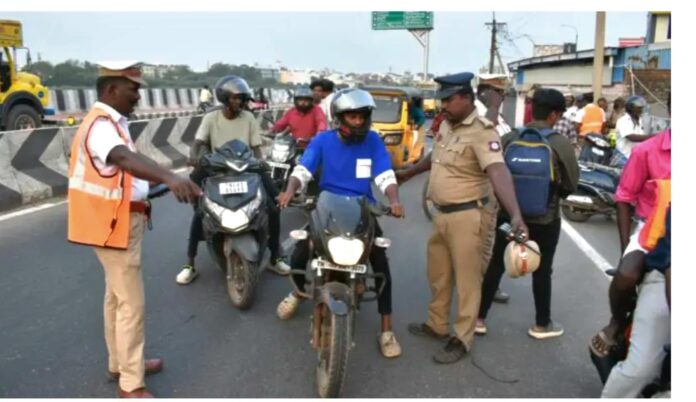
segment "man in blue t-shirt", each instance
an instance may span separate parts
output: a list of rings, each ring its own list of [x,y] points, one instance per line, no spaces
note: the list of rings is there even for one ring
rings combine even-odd
[[[338,129],[322,132],[312,139],[299,163],[295,168],[289,180],[287,190],[279,196],[279,207],[285,208],[298,190],[305,187],[312,179],[317,170],[321,168],[320,190],[343,196],[366,196],[370,201],[375,202],[370,186],[373,181],[388,198],[390,203],[390,214],[396,217],[403,217],[404,211],[398,197],[398,186],[389,155],[384,144],[378,134],[370,129],[372,112],[375,108],[374,101],[369,93],[360,89],[346,89],[336,93],[331,105],[331,114],[338,125]],[[375,273],[384,273],[385,283],[383,291],[378,299],[378,310],[382,317],[379,341],[381,353],[386,357],[397,357],[402,353],[391,327],[391,280],[389,266],[384,248],[373,247],[370,256],[370,262]],[[290,319],[298,309],[301,299],[299,294],[292,292],[279,304],[277,312],[280,319]],[[305,270],[309,257],[309,244],[306,240],[298,242],[291,260],[291,267],[296,270]],[[292,275],[298,289],[304,290],[305,275]],[[382,236],[382,230],[376,221],[375,236]],[[377,289],[381,286],[381,280],[376,280]]]

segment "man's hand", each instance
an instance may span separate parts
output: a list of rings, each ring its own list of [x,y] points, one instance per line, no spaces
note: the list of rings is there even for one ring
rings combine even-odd
[[[180,177],[174,174],[172,174],[170,179],[165,182],[167,186],[174,194],[179,202],[194,203],[203,193],[199,186],[192,182],[191,180]]]
[[[405,215],[404,209],[403,205],[399,202],[398,201],[393,203],[390,206],[390,214],[395,217],[398,218],[403,218]]]
[[[293,193],[289,191],[285,191],[278,196],[278,204],[281,209],[283,209],[287,207],[289,203],[292,199],[294,194]]]
[[[511,222],[512,231],[518,239],[525,240],[525,241],[529,239],[528,235],[529,231],[520,214],[512,217]]]

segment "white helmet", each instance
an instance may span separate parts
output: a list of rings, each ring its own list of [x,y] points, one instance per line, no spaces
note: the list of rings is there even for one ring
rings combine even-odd
[[[534,272],[539,268],[541,258],[539,246],[536,242],[529,240],[524,243],[518,243],[512,240],[505,249],[504,260],[505,269],[509,277],[516,278]]]
[[[372,111],[376,109],[376,105],[373,98],[370,93],[364,90],[356,88],[348,88],[336,92],[331,103],[331,114],[338,126],[342,126],[348,128],[349,133],[345,132],[339,128],[341,135],[353,141],[360,141],[366,136],[371,126],[371,119]],[[365,114],[365,121],[361,127],[353,127],[346,123],[343,117],[343,114],[350,111],[363,111]]]

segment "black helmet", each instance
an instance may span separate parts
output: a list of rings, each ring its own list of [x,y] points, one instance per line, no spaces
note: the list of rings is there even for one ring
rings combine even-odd
[[[233,75],[229,75],[220,79],[215,86],[215,95],[218,101],[224,105],[228,104],[229,97],[232,95],[242,95],[245,100],[251,100],[251,90],[248,84],[243,78]]]
[[[646,101],[643,97],[639,96],[631,96],[626,100],[626,104],[625,108],[627,113],[631,114],[635,114],[636,112],[636,108],[644,109],[647,105]]]
[[[370,93],[364,90],[355,88],[349,88],[338,91],[333,98],[331,105],[331,113],[340,125],[339,131],[345,138],[348,133],[351,140],[360,141],[366,136],[371,126],[371,120],[372,112],[376,107],[374,100]],[[349,111],[365,112],[365,123],[360,127],[355,127],[349,126],[342,116]],[[347,129],[347,133],[343,131]]]

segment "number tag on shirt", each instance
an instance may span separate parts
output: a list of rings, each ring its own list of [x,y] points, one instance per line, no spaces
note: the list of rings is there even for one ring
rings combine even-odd
[[[238,182],[228,182],[219,184],[219,191],[221,195],[236,194],[242,194],[248,192],[248,186],[246,181],[242,181]]]
[[[369,178],[372,176],[371,171],[372,159],[357,159],[356,164],[356,178],[360,179]]]

